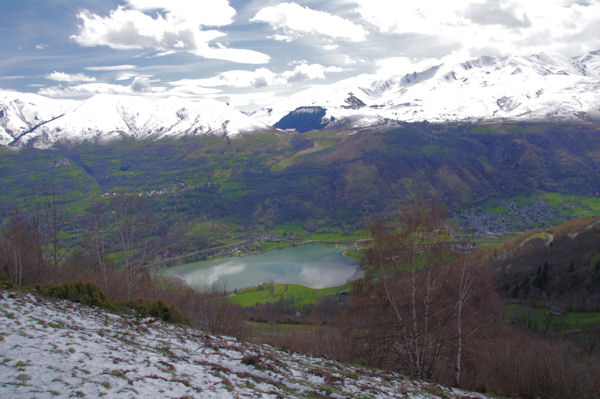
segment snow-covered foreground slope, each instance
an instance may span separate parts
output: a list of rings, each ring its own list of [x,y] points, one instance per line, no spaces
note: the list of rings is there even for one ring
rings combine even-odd
[[[340,122],[356,127],[360,127],[396,121],[427,121],[431,122],[497,120],[600,120],[600,49],[581,57],[568,58],[558,55],[539,54],[530,56],[465,58],[461,59],[454,57],[418,66],[404,66],[390,72],[390,67],[383,73],[361,75],[329,85],[316,86],[292,95],[285,101],[279,101],[267,110],[257,111],[254,117],[271,126],[289,113],[300,107],[321,107],[327,110],[323,120],[334,125]]]
[[[198,135],[207,134],[236,136],[242,132],[266,129],[265,125],[232,108],[225,104],[214,100],[190,101],[175,97],[161,98],[121,95],[98,95],[82,101],[52,99],[34,94],[28,94],[9,91],[0,91],[0,145],[20,146],[33,145],[38,148],[47,148],[59,143],[101,142],[117,138],[154,139],[187,135]]]
[[[268,346],[244,343],[232,338],[207,335],[199,331],[148,320],[135,320],[64,301],[54,301],[0,291],[0,392],[2,397],[144,397],[252,398],[357,397],[386,398],[394,397],[423,398],[450,397],[482,399],[482,395],[449,389],[431,384],[408,381],[399,375],[345,365],[327,360],[283,352]]]

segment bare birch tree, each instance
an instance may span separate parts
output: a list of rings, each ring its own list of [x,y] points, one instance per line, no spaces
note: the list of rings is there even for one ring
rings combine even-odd
[[[131,195],[123,195],[115,198],[111,203],[118,229],[119,241],[126,278],[126,299],[132,299],[135,286],[138,279],[143,275],[145,263],[148,259],[149,253],[149,244],[152,237],[151,231],[150,214],[144,207],[144,203],[139,197]]]
[[[108,292],[108,275],[106,253],[106,235],[105,231],[106,227],[106,215],[108,211],[106,204],[102,202],[97,202],[92,206],[91,211],[93,220],[92,221],[91,244],[93,252],[97,261],[98,267],[102,275],[103,287],[104,292]]]
[[[475,256],[462,256],[448,269],[449,280],[455,287],[455,322],[454,329],[456,337],[455,366],[453,383],[456,387],[461,386],[464,353],[466,345],[477,338],[484,337],[489,334],[489,328],[496,320],[500,305],[498,295],[494,286],[493,277],[490,267],[480,263],[480,259]]]
[[[380,219],[370,225],[373,244],[367,251],[361,266],[364,277],[354,284],[354,300],[357,318],[364,317],[369,320],[368,328],[362,328],[363,341],[370,350],[380,350],[371,344],[375,340],[385,345],[384,356],[375,361],[386,367],[393,367],[417,379],[430,379],[445,375],[444,379],[460,386],[466,352],[472,357],[473,353],[465,350],[468,344],[470,349],[493,321],[497,313],[494,307],[496,294],[490,269],[480,264],[476,258],[462,253],[446,220],[444,210],[429,203],[418,202],[399,211],[395,218],[387,221]],[[396,351],[396,365],[389,364],[389,351]]]
[[[399,212],[390,226],[380,219],[370,227],[376,244],[367,251],[367,256],[361,266],[367,279],[382,283],[385,300],[395,321],[398,337],[396,348],[406,359],[406,372],[417,378],[428,379],[433,375],[450,336],[450,321],[448,317],[448,301],[443,294],[445,281],[442,267],[449,251],[448,237],[444,211],[438,207],[423,203],[415,203]]]

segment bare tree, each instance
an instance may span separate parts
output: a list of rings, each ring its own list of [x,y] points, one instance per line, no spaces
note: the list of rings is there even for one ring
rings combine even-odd
[[[358,318],[363,325],[348,337],[360,343],[354,348],[361,357],[366,354],[377,366],[396,369],[418,379],[440,379],[460,385],[466,353],[472,361],[475,355],[465,349],[474,347],[478,339],[483,338],[489,325],[495,321],[497,298],[490,269],[482,264],[478,258],[462,253],[446,220],[444,209],[429,203],[417,202],[399,211],[391,220],[376,219],[370,226],[373,243],[368,249],[360,265],[364,276],[354,283],[353,307],[350,320]]]
[[[448,267],[449,280],[452,285],[448,288],[455,299],[455,312],[454,329],[456,341],[454,376],[453,382],[455,386],[461,386],[464,354],[466,346],[473,347],[477,346],[477,341],[482,341],[492,335],[490,328],[497,320],[501,305],[498,293],[495,286],[492,269],[477,255],[466,256],[462,255],[453,264]]]
[[[467,261],[464,257],[461,263],[460,261],[460,267],[458,283],[458,294],[456,310],[456,332],[457,339],[456,360],[454,382],[455,386],[460,386],[461,365],[463,345],[463,310],[470,296],[473,283],[471,272],[471,270],[467,268]]]
[[[91,207],[92,219],[91,244],[93,252],[97,261],[98,267],[102,275],[103,285],[104,292],[108,292],[108,275],[106,253],[106,238],[105,234],[106,224],[106,217],[108,210],[105,202],[97,202]]]
[[[47,198],[45,204],[43,204],[42,220],[46,237],[45,242],[49,248],[50,257],[52,268],[52,282],[57,283],[58,268],[61,259],[60,250],[60,233],[63,221],[62,209],[57,200],[56,188],[53,186],[52,190],[46,195]]]
[[[152,236],[150,214],[144,207],[144,203],[139,197],[131,195],[122,195],[114,198],[111,204],[113,209],[118,230],[119,237],[119,241],[126,278],[126,298],[131,300],[137,280],[143,275],[143,268],[150,255],[149,246]]]
[[[30,225],[25,219],[21,213],[17,210],[0,237],[0,254],[3,262],[2,266],[3,272],[16,286],[38,283],[41,282],[45,269],[45,265],[43,259],[43,251],[40,244],[39,235]]]
[[[445,213],[443,209],[426,203],[416,203],[400,211],[390,226],[381,219],[371,224],[371,232],[376,244],[368,250],[365,259],[361,264],[366,280],[383,287],[383,297],[395,321],[398,337],[394,346],[406,361],[406,372],[417,378],[431,378],[450,336],[449,302],[444,293],[447,276],[443,272],[443,265],[449,255],[448,229],[445,223]]]

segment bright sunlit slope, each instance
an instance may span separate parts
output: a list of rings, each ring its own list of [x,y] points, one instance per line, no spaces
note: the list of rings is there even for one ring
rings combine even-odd
[[[269,346],[245,343],[233,338],[208,335],[196,330],[162,323],[151,319],[137,320],[64,301],[40,299],[32,296],[0,291],[0,386],[5,397],[154,397],[251,398],[360,397],[383,398],[396,397],[419,398],[484,398],[484,396],[422,382],[410,381],[399,375],[281,351]]]

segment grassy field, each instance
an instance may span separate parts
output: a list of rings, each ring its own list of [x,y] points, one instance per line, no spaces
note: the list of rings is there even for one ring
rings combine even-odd
[[[577,332],[583,329],[594,327],[600,327],[600,312],[567,312],[563,317],[553,316],[549,314],[549,309],[517,304],[513,304],[508,306],[506,313],[507,317],[517,322],[522,323],[526,327],[537,332],[556,331],[564,334]]]
[[[347,292],[350,288],[349,284],[329,288],[317,289],[295,284],[274,284],[266,283],[259,286],[238,291],[229,299],[234,303],[246,307],[253,306],[259,304],[276,302],[281,300],[286,301],[292,301],[299,309],[303,306],[314,304],[320,301],[326,296]]]
[[[589,216],[600,216],[600,197],[579,195],[571,195],[553,192],[540,191],[535,193],[527,195],[523,194],[506,198],[494,199],[485,202],[481,207],[482,211],[488,213],[496,215],[510,215],[509,204],[514,204],[519,207],[530,206],[537,202],[545,204],[559,213],[564,216],[565,220],[578,217]]]
[[[500,237],[489,237],[491,238],[485,237],[469,239],[475,244],[476,248],[484,249],[493,247],[498,246],[509,240],[512,236],[502,236]]]

